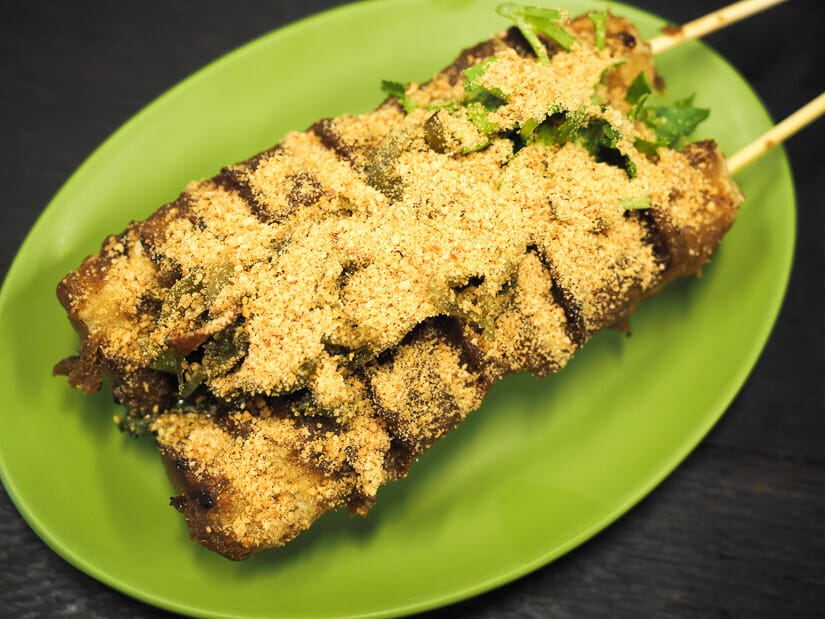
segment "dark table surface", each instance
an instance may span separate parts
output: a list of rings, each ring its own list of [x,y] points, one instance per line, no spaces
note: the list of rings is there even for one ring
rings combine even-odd
[[[635,508],[592,540],[536,572],[486,594],[434,612],[434,616],[500,617],[777,616],[825,616],[825,332],[820,321],[825,313],[825,168],[821,154],[825,136],[825,121],[820,121],[789,141],[786,147],[792,165],[798,198],[798,234],[795,263],[785,303],[763,355],[735,401],[711,433],[673,474]],[[285,3],[262,0],[235,3],[214,1],[108,2],[101,0],[75,2],[5,2],[0,21],[0,71],[2,122],[0,181],[0,276],[4,277],[22,240],[47,203],[76,167],[111,133],[148,102],[203,65],[256,36],[339,3],[320,0]],[[706,41],[730,60],[758,92],[774,119],[781,119],[825,88],[821,67],[825,65],[825,2],[796,0],[709,37]],[[65,562],[38,539],[0,489],[0,617],[157,617],[169,615],[105,587]],[[720,6],[713,0],[686,3],[646,0],[635,4],[680,24]]]

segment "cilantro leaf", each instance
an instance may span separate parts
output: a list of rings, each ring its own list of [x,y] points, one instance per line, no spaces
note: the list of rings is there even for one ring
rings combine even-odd
[[[526,143],[538,142],[550,145],[562,145],[568,142],[576,143],[588,151],[596,161],[602,162],[622,168],[631,179],[637,176],[637,166],[628,155],[621,152],[619,148],[621,133],[605,119],[589,117],[583,109],[576,111],[552,111],[545,120],[537,125],[530,121],[521,128],[519,134]],[[528,129],[530,135],[525,136]]]
[[[620,206],[627,210],[644,210],[650,208],[650,197],[646,195],[635,197],[620,199]]]
[[[532,139],[532,135],[539,125],[539,121],[535,119],[531,118],[525,121],[519,128],[519,136],[522,141],[526,144]]]
[[[509,95],[496,86],[486,86],[480,83],[480,79],[484,74],[487,68],[496,58],[492,57],[479,64],[464,70],[467,77],[465,84],[465,90],[469,95],[470,99],[484,98],[480,95],[489,95],[499,100],[501,104],[505,103],[509,99]]]
[[[645,104],[653,89],[644,71],[641,71],[629,86],[624,100],[632,106],[627,116],[632,119],[636,119],[642,111]]]
[[[632,106],[627,116],[633,120],[640,120],[653,129],[656,135],[656,141],[651,141],[639,138],[633,144],[641,152],[654,156],[658,154],[658,149],[662,147],[677,149],[681,148],[687,143],[687,139],[699,123],[708,117],[709,109],[693,107],[693,96],[670,105],[649,105],[649,98],[654,90],[645,73],[641,71],[629,86],[624,100]]]
[[[568,52],[576,41],[575,37],[560,25],[566,20],[566,13],[556,10],[512,3],[505,3],[498,6],[496,10],[499,15],[513,21],[527,41],[540,61],[544,63],[549,63],[549,57],[546,48],[539,38],[537,33],[543,33],[563,49]]]
[[[487,115],[489,110],[481,101],[471,101],[466,107],[467,115],[469,119],[480,133],[489,135],[497,132],[499,128],[497,124],[488,119]]]
[[[408,114],[419,106],[406,94],[406,85],[400,82],[387,80],[382,80],[381,84],[381,88],[386,96],[399,100]]]
[[[656,132],[657,140],[665,143],[668,147],[676,149],[682,148],[687,142],[688,136],[696,129],[697,125],[709,116],[709,109],[693,107],[693,95],[670,106],[663,105],[648,107],[641,116],[642,120]]]
[[[465,91],[468,93],[467,102],[479,102],[489,111],[493,111],[507,102],[509,96],[499,88],[486,86],[481,83],[481,79],[491,64],[497,60],[495,55],[478,64],[464,70],[466,80],[464,86]]]
[[[480,80],[486,72],[490,65],[497,60],[496,56],[492,56],[477,64],[464,69],[465,81],[464,88],[466,92],[471,92],[481,87]]]
[[[595,45],[598,50],[604,50],[606,45],[606,28],[607,14],[604,10],[601,11],[589,11],[588,16],[594,27]]]
[[[651,157],[655,157],[658,156],[658,149],[669,145],[668,143],[660,140],[655,141],[651,141],[640,138],[636,138],[634,141],[634,147],[640,152]]]

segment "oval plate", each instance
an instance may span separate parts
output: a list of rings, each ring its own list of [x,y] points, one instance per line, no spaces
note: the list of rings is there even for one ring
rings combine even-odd
[[[686,456],[725,410],[755,363],[776,317],[788,279],[794,243],[795,203],[788,163],[781,149],[769,154],[737,177],[748,200],[717,256],[699,280],[678,282],[642,307],[633,320],[633,338],[609,331],[596,336],[561,374],[543,379],[515,375],[495,386],[481,409],[423,456],[405,481],[382,488],[374,511],[364,519],[329,513],[296,542],[241,563],[232,563],[189,542],[184,522],[166,501],[173,492],[152,443],[122,436],[110,422],[117,410],[108,394],[84,396],[49,375],[54,362],[76,351],[78,341],[54,295],[55,284],[109,235],[175,197],[190,179],[212,176],[224,164],[242,160],[276,143],[286,131],[305,128],[320,117],[367,111],[380,101],[379,80],[422,81],[451,61],[459,51],[507,25],[493,12],[498,0],[402,1],[355,4],[293,24],[229,54],[172,89],[123,126],[80,167],[49,205],[19,252],[0,294],[0,385],[6,404],[0,414],[0,473],[10,495],[31,526],[55,551],[91,576],[146,602],[186,614],[215,617],[327,617],[395,615],[438,606],[487,590],[549,562],[600,530],[642,498]],[[673,100],[698,92],[696,103],[714,110],[697,137],[713,136],[729,154],[770,126],[770,118],[750,88],[727,63],[700,43],[689,43],[663,55],[658,63]],[[646,36],[653,36],[663,22],[632,8],[611,3],[613,12],[633,18]],[[560,2],[573,14],[595,6],[575,1]]]

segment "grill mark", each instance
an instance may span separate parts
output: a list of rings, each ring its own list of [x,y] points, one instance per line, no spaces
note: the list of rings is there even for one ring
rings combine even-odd
[[[386,424],[392,443],[401,446],[396,449],[399,453],[392,456],[403,455],[400,470],[406,470],[413,459],[422,453],[434,442],[457,425],[463,418],[460,408],[451,393],[446,389],[432,390],[425,392],[408,383],[404,398],[405,404],[402,408],[411,408],[415,411],[426,410],[439,410],[439,416],[429,419],[422,434],[418,435],[410,434],[407,430],[410,424],[399,411],[388,408],[382,404],[375,392],[368,369],[364,374],[364,381],[369,399],[379,416]],[[426,346],[428,339],[435,345],[443,334],[437,325],[445,320],[450,322],[450,317],[437,317],[420,322],[404,339],[401,344],[388,351],[392,354],[387,363],[377,362],[372,371],[376,371],[383,366],[392,369],[396,357],[404,346]],[[428,383],[437,384],[440,378],[429,374]],[[461,355],[461,348],[454,349]],[[448,345],[454,345],[448,340]]]
[[[220,499],[222,494],[229,484],[227,479],[203,472],[196,474],[181,452],[169,446],[161,446],[160,453],[170,478],[179,494],[170,498],[170,505],[183,514],[189,526],[190,534],[202,544],[234,560],[244,559],[251,554],[251,550],[223,531],[219,524],[226,515],[225,511],[230,508]]]
[[[566,332],[568,337],[577,347],[581,347],[585,342],[587,338],[587,331],[583,317],[581,313],[581,305],[570,291],[558,283],[558,277],[552,268],[551,275],[553,282],[553,286],[551,290],[551,295],[554,301],[563,309],[566,320]]]
[[[578,349],[585,343],[588,335],[586,326],[581,311],[581,305],[572,293],[559,283],[558,273],[555,267],[547,257],[535,246],[529,246],[528,251],[533,251],[550,275],[552,283],[550,293],[554,302],[562,308],[566,319],[565,330],[568,337]]]
[[[250,210],[262,223],[269,224],[278,223],[285,217],[278,213],[274,213],[267,209],[265,205],[259,201],[254,191],[245,176],[245,172],[234,168],[224,167],[215,179],[218,184],[226,189],[235,193],[246,203]]]
[[[390,476],[395,479],[399,479],[405,477],[416,458],[415,454],[408,444],[393,436],[390,441],[390,446],[385,458],[385,469]]]
[[[300,206],[310,206],[318,202],[324,195],[324,191],[323,187],[316,177],[307,171],[301,171],[286,178],[291,182],[291,188],[287,196],[287,201],[291,208],[290,213]]]
[[[240,166],[254,173],[259,167],[262,161],[269,159],[274,155],[283,153],[285,149],[280,143],[271,148],[255,155],[241,164]]]
[[[252,421],[243,419],[237,415],[232,414],[228,409],[221,408],[212,416],[216,426],[220,428],[232,437],[236,439],[246,440],[252,434],[255,428]]]
[[[333,119],[326,118],[318,121],[311,126],[309,130],[320,140],[321,144],[336,154],[341,159],[354,164],[354,150],[351,145],[347,144],[340,135],[333,129]]]
[[[266,157],[262,157],[250,159],[249,167],[235,168],[226,166],[214,180],[218,185],[238,195],[247,205],[252,213],[261,221],[266,224],[275,224],[280,223],[293,214],[296,209],[301,206],[310,206],[318,202],[325,194],[323,187],[317,179],[309,171],[301,171],[288,177],[291,187],[286,196],[288,207],[274,213],[266,204],[260,201],[248,179],[248,174],[254,171]],[[267,156],[277,150],[272,149],[267,152]]]
[[[202,217],[195,211],[191,197],[186,193],[182,193],[176,200],[165,205],[146,220],[140,224],[139,231],[140,243],[146,251],[146,255],[158,268],[157,277],[160,285],[165,288],[170,287],[182,277],[182,266],[176,261],[166,256],[160,248],[165,240],[165,234],[170,222],[175,219],[188,219],[197,229],[202,229],[205,225]]]
[[[664,267],[664,273],[669,270],[672,260],[671,254],[665,233],[659,227],[653,214],[650,209],[645,209],[634,213],[645,233],[641,241],[651,247],[656,261]]]
[[[193,212],[194,208],[191,197],[187,193],[183,193],[175,200],[165,205],[140,224],[140,239],[145,248],[154,248],[164,236],[170,219],[188,219],[194,223],[200,218]]]
[[[385,422],[388,434],[391,440],[391,451],[393,445],[397,445],[410,454],[410,464],[415,457],[413,453],[413,447],[405,439],[401,437],[398,430],[399,422],[399,417],[397,413],[387,408],[382,404],[377,395],[370,376],[370,372],[362,371],[361,373],[369,401],[379,417]],[[391,366],[394,362],[394,358],[389,358],[383,362],[377,361],[377,366]],[[393,357],[398,347],[392,351]]]
[[[426,321],[436,332],[442,335],[449,345],[458,351],[460,362],[473,374],[478,376],[482,385],[485,389],[490,386],[483,380],[485,361],[483,354],[478,347],[472,344],[468,336],[467,329],[460,319],[452,316],[442,315]]]

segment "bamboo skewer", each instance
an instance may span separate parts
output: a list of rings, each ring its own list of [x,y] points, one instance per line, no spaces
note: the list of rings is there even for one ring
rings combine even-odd
[[[741,0],[680,26],[667,29],[665,33],[649,41],[654,56],[685,41],[695,39],[748,17],[756,13],[781,3],[787,0]]]
[[[737,173],[765,153],[824,114],[825,114],[825,91],[817,97],[776,125],[761,136],[728,158],[728,169],[731,174]]]
[[[681,26],[667,28],[663,34],[649,41],[652,53],[657,55],[686,41],[698,38],[725,27],[788,0],[741,0],[705,15]],[[825,113],[825,91],[817,97],[731,156],[727,159],[729,174],[736,174],[764,154],[821,116]]]

